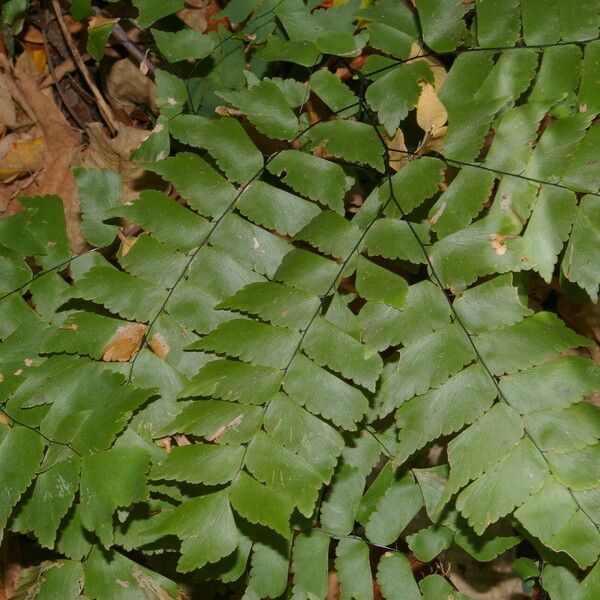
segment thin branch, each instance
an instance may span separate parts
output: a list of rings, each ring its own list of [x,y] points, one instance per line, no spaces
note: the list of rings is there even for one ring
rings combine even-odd
[[[92,93],[98,105],[99,110],[108,127],[113,135],[118,132],[118,125],[114,118],[112,111],[106,102],[92,78],[80,54],[78,49],[69,32],[62,14],[62,9],[58,0],[51,0],[52,5],[60,28],[74,60]]]
[[[143,52],[131,39],[122,26],[117,23],[113,28],[111,33],[129,53],[134,58],[139,62],[141,72],[145,74],[148,72],[153,75],[157,68],[155,64],[147,58],[147,52]],[[100,8],[93,6],[91,11],[98,16],[104,16]]]

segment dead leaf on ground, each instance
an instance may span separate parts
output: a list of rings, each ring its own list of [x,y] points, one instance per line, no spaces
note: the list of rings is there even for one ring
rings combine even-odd
[[[106,78],[107,98],[111,105],[128,113],[138,106],[148,106],[152,111],[156,112],[156,87],[154,82],[149,78],[141,73],[138,66],[128,59],[123,59],[114,63]]]
[[[72,129],[53,100],[38,89],[38,84],[30,73],[30,69],[17,63],[12,71],[5,56],[1,58],[3,74],[14,99],[36,123],[45,141],[43,155],[39,171],[33,179],[24,186],[18,189],[17,193],[34,196],[39,195],[56,195],[61,197],[63,201],[67,230],[71,247],[74,252],[80,252],[87,246],[80,230],[80,213],[77,199],[72,196],[77,184],[70,170],[73,159],[81,141],[78,133]],[[11,187],[0,190],[3,197],[0,202],[7,205],[15,197],[9,195],[15,192]]]
[[[528,598],[522,589],[522,580],[512,572],[512,562],[517,558],[514,550],[505,552],[492,561],[485,563],[479,562],[454,545],[445,555],[445,560],[449,565],[449,570],[448,578],[458,590],[474,600],[516,600]]]
[[[42,166],[44,150],[45,145],[43,136],[35,135],[35,130],[30,132],[21,134],[19,133],[11,133],[5,136],[0,142],[0,181],[3,183],[8,183],[21,175],[38,171]]]
[[[126,362],[139,350],[146,330],[146,326],[139,323],[128,323],[119,327],[114,337],[107,345],[103,351],[102,360],[108,362]]]
[[[146,170],[129,160],[131,152],[140,145],[142,141],[148,137],[148,131],[126,125],[118,124],[118,134],[113,138],[109,138],[101,123],[91,123],[86,128],[90,140],[89,149],[86,153],[83,160],[83,166],[101,169],[113,169],[121,175],[123,182],[123,189],[122,202],[132,201],[139,196],[140,191],[147,189],[165,189],[165,184],[159,176]]]

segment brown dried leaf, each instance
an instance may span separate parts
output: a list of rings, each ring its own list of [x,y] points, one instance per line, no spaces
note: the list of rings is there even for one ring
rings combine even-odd
[[[407,149],[404,138],[404,134],[399,127],[392,138],[386,136],[386,142],[390,148],[395,149],[389,151],[390,166],[394,171],[399,171],[407,165],[413,158]]]
[[[448,119],[448,114],[444,106],[439,99],[433,85],[425,83],[416,108],[416,118],[419,125],[430,137],[437,138],[442,131]]]
[[[480,563],[454,545],[445,555],[446,560],[450,566],[448,577],[456,589],[474,600],[516,600],[529,597],[523,592],[521,579],[513,574],[511,566],[516,556],[515,550],[507,551],[492,561],[485,563]]]
[[[38,89],[37,83],[29,73],[17,64],[13,70],[14,78],[12,84],[13,98],[21,104],[28,114],[34,117],[38,124],[45,141],[42,165],[40,172],[30,184],[19,192],[25,195],[57,195],[63,199],[65,216],[70,244],[73,251],[79,254],[87,245],[81,233],[79,204],[73,193],[76,188],[76,183],[70,169],[75,154],[80,144],[80,136],[72,129],[59,109],[53,101]],[[12,77],[8,63],[3,59],[4,76]]]
[[[83,161],[83,166],[102,169],[112,169],[118,172],[123,180],[123,202],[130,201],[138,197],[141,190],[148,189],[165,189],[165,182],[158,176],[145,170],[129,160],[131,152],[140,145],[142,141],[148,137],[149,131],[125,125],[118,124],[118,135],[110,139],[100,123],[91,123],[86,128],[90,141],[89,151]]]
[[[139,323],[128,323],[119,327],[115,335],[105,348],[102,355],[102,360],[108,362],[126,362],[139,350],[146,330],[146,326]]]
[[[108,18],[100,15],[96,15],[89,18],[88,29],[93,29],[105,26],[106,25],[118,23],[119,18]]]
[[[35,132],[33,131],[25,134],[11,133],[4,137],[0,142],[0,182],[7,183],[20,176],[27,173],[34,173],[41,167],[43,159],[45,143],[43,136],[35,136]]]
[[[162,359],[164,359],[168,354],[170,350],[170,347],[164,338],[160,333],[155,333],[149,343],[149,345],[155,355]]]
[[[156,87],[154,82],[150,78],[146,77],[134,63],[127,59],[116,61],[107,76],[106,81],[107,95],[109,102],[117,108],[119,108],[129,113],[132,110],[137,106],[148,106],[151,110],[156,111]]]

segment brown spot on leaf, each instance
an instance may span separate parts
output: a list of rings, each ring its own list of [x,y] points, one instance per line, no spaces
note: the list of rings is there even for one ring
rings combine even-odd
[[[163,336],[159,333],[155,333],[149,343],[149,345],[155,355],[162,359],[164,359],[168,354],[170,350],[170,347]]]
[[[503,242],[506,237],[501,234],[496,234],[498,233],[490,235],[490,240],[492,248],[495,250],[496,254],[500,255],[504,255],[507,250],[507,246]]]
[[[109,362],[115,361],[120,362],[126,362],[139,350],[146,329],[145,325],[137,323],[128,323],[119,327],[115,335],[105,348],[102,355],[102,360]]]
[[[241,422],[243,418],[243,414],[241,414],[236,417],[230,422],[218,428],[213,434],[206,438],[208,442],[218,443],[223,434],[227,432],[230,429],[236,426]]]

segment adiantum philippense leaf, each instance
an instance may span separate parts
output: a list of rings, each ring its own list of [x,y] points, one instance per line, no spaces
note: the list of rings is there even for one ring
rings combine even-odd
[[[596,196],[586,196],[580,201],[571,236],[562,264],[562,270],[567,278],[576,283],[586,291],[592,300],[596,300],[600,283],[600,274],[593,258],[600,243],[600,230],[597,225],[600,214],[600,199]]]
[[[151,521],[146,534],[153,538],[168,535],[175,535],[182,540],[181,549],[181,557],[178,564],[179,571],[186,572],[201,567],[207,563],[212,563],[230,554],[236,549],[238,541],[238,533],[229,499],[229,493],[225,490],[206,494],[184,502],[175,509],[156,515],[154,526]],[[189,527],[192,522],[194,527]]]
[[[107,246],[113,241],[117,234],[118,226],[103,222],[112,215],[108,212],[120,205],[121,197],[122,180],[117,172],[106,169],[92,169],[81,167],[74,167],[73,172],[77,181],[82,212],[82,230],[88,241],[96,246]]]
[[[417,104],[421,89],[420,82],[433,82],[433,76],[428,64],[424,61],[416,61],[411,63],[397,67],[369,86],[366,94],[366,98],[372,108],[377,112],[379,120],[386,130],[389,136],[393,136],[400,124]]]
[[[83,458],[81,469],[81,516],[84,527],[91,531],[95,531],[104,546],[111,547],[113,540],[113,530],[112,517],[117,507],[127,507],[134,503],[147,499],[148,491],[145,476],[149,467],[149,457],[142,448],[130,447],[112,449]]]
[[[343,213],[343,199],[351,184],[351,179],[346,176],[342,168],[336,164],[318,157],[295,150],[285,150],[275,155],[267,166],[268,170],[281,176],[283,181],[298,193],[327,206],[338,213]],[[308,172],[311,176],[307,177]]]
[[[3,532],[13,508],[34,478],[37,469],[42,459],[45,445],[43,438],[35,431],[19,426],[11,427],[3,426],[2,436],[0,442],[0,452],[5,471],[5,482],[0,493],[0,522]]]
[[[368,165],[383,173],[384,168],[383,158],[384,150],[377,134],[370,125],[356,121],[334,120],[315,125],[307,134],[311,148],[322,148],[328,153],[353,163]]]
[[[326,9],[316,0],[234,0],[197,30],[199,11],[179,0],[134,0],[141,28],[152,24],[163,64],[155,71],[157,118],[147,138],[120,174],[141,196],[121,204],[121,178],[109,171],[77,167],[87,253],[69,247],[62,202],[58,197],[24,198],[24,211],[0,222],[0,361],[0,397],[7,415],[0,445],[8,469],[2,515],[14,533],[31,534],[56,557],[55,564],[36,568],[36,594],[106,598],[177,597],[177,586],[157,573],[179,569],[189,582],[234,582],[245,600],[288,596],[296,600],[325,600],[331,569],[337,571],[341,600],[373,599],[375,578],[385,599],[464,598],[441,575],[429,575],[416,584],[402,547],[429,564],[453,544],[480,563],[490,561],[525,539],[543,562],[542,585],[566,600],[595,600],[597,568],[579,585],[576,565],[587,570],[600,556],[600,412],[586,398],[600,389],[600,369],[580,350],[592,342],[567,328],[557,315],[574,318],[557,285],[596,296],[600,279],[596,263],[599,129],[598,2],[416,0],[414,8],[392,0],[338,2]],[[438,108],[449,119],[435,130],[412,128],[414,106],[421,127],[423,105],[433,87]],[[432,443],[446,448],[447,464],[418,469]],[[271,78],[272,60],[293,63],[293,78]],[[162,555],[148,570],[127,557]],[[539,277],[554,285],[531,301]],[[123,162],[119,136],[108,145]]]
[[[243,112],[259,131],[271,138],[289,140],[293,139],[298,133],[299,127],[298,119],[288,104],[285,96],[275,83],[269,80],[265,80],[245,91],[220,92],[218,95]]]
[[[381,558],[377,570],[377,581],[380,585],[383,596],[386,600],[420,600],[422,597],[416,582],[408,559],[401,552],[386,552]]]
[[[132,0],[133,5],[140,11],[137,20],[138,25],[143,28],[147,27],[156,21],[164,17],[172,14],[184,8],[184,0],[166,0],[158,4],[157,4],[151,0]]]
[[[205,148],[213,157],[226,176],[235,182],[246,182],[256,176],[261,170],[264,163],[262,155],[238,121],[230,117],[211,121],[189,115],[182,115],[173,119],[169,126],[173,136],[183,142],[196,147]]]
[[[328,552],[330,544],[330,536],[319,530],[315,529],[305,533],[301,533],[295,538],[292,557],[292,569],[294,573],[292,596],[295,600],[301,600],[312,597],[322,598],[326,596],[328,588]]]
[[[201,59],[207,57],[213,49],[215,44],[213,37],[190,28],[186,28],[175,32],[169,32],[153,29],[151,31],[157,46],[162,55],[170,62],[176,62],[188,59]]]

